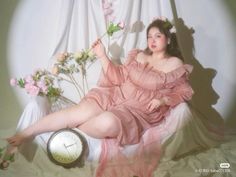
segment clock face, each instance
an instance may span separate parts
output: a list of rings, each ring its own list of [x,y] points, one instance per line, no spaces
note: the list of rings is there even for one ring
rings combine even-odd
[[[62,130],[58,130],[60,131],[54,133],[50,138],[48,143],[48,147],[47,148],[50,159],[57,164],[65,166],[72,164],[79,160],[81,155],[83,152],[83,143],[78,133],[71,129],[66,129]]]

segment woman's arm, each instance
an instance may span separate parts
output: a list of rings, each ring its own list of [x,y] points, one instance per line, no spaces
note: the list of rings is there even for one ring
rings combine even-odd
[[[100,61],[104,72],[106,73],[108,66],[111,62],[107,55],[105,51],[105,48],[100,39],[99,39],[95,41],[92,46],[93,50],[93,52]]]
[[[98,57],[101,63],[103,69],[100,75],[97,85],[101,87],[109,87],[118,86],[125,82],[128,73],[126,67],[122,65],[117,65],[113,64],[106,54],[105,52],[105,48],[101,42],[102,41],[98,40],[92,45],[94,54]]]

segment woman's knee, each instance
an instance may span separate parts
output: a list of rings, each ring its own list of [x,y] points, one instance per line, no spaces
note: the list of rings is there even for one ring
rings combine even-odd
[[[103,112],[105,113],[101,113],[103,114],[98,117],[102,118],[99,120],[101,121],[99,127],[98,127],[102,133],[108,137],[116,137],[119,133],[120,129],[119,122],[118,118],[112,113],[108,112]]]

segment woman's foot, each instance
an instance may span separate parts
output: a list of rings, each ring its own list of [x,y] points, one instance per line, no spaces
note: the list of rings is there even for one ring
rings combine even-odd
[[[6,139],[9,144],[9,145],[17,147],[21,145],[22,143],[28,139],[32,138],[31,137],[26,135],[27,134],[20,133],[15,134],[14,136],[7,138]]]
[[[14,158],[17,151],[17,147],[13,146],[11,146],[9,145],[6,150],[4,154],[3,153],[3,152],[5,148],[0,148],[0,169],[3,170],[7,169],[10,163],[13,162],[14,162],[15,159]]]

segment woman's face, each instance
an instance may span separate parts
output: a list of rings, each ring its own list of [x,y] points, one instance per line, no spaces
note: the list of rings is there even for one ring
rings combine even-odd
[[[154,27],[153,27],[149,30],[148,34],[147,39],[149,49],[154,53],[156,53],[166,51],[168,40],[168,39],[164,34],[160,32],[158,28]]]

